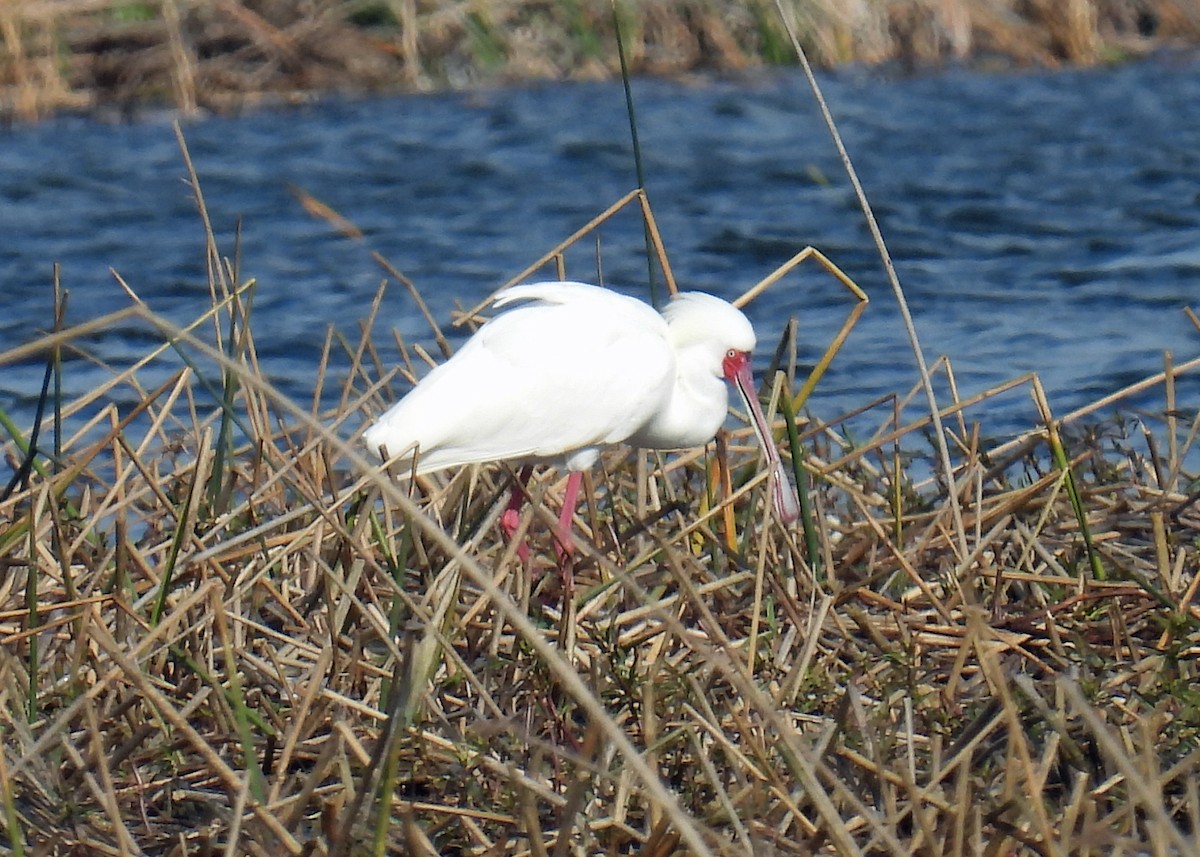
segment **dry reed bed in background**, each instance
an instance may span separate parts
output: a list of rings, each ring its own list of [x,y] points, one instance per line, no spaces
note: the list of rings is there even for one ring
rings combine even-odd
[[[121,323],[135,319],[163,343],[140,365],[113,369],[112,384],[60,404],[62,433],[55,438],[52,396],[33,466],[0,503],[0,843],[12,853],[489,854],[1195,854],[1200,810],[1197,575],[1200,521],[1189,470],[1197,424],[1174,405],[1174,367],[1158,380],[1168,417],[1143,436],[1129,421],[1067,431],[1058,457],[1041,426],[1020,443],[986,448],[965,401],[948,412],[960,508],[934,486],[914,484],[936,466],[923,421],[900,425],[908,401],[865,403],[855,431],[798,421],[803,476],[812,482],[811,538],[770,521],[752,440],[743,429],[707,451],[657,458],[617,452],[605,456],[577,519],[582,538],[575,602],[564,611],[548,535],[562,486],[554,473],[535,481],[527,522],[537,568],[523,569],[495,526],[509,478],[504,468],[472,468],[426,481],[413,493],[364,467],[354,434],[400,392],[389,335],[367,322],[358,337],[332,331],[315,373],[317,391],[340,390],[336,408],[299,405],[272,391],[256,369],[251,283],[239,282],[211,243],[213,308],[184,332],[132,297]],[[63,329],[0,355],[0,366],[81,350],[113,317]],[[15,438],[3,447],[14,470],[26,456]],[[130,413],[112,404],[132,390],[142,404]],[[421,359],[416,346],[402,349],[408,368]]]
[[[612,0],[546,3],[529,0],[481,0],[448,3],[417,0],[348,0],[300,4],[286,0],[13,0],[0,6],[0,117],[32,120],[63,109],[132,108],[144,103],[168,103],[185,112],[236,109],[267,99],[304,99],[323,92],[459,87],[518,80],[616,76],[618,63],[606,46],[614,44]],[[898,0],[848,4],[835,0],[785,0],[807,54],[818,64],[899,62],[916,65],[968,58],[1001,58],[1023,65],[1091,64],[1141,55],[1159,47],[1200,42],[1200,8],[1194,0]],[[617,2],[631,67],[635,73],[678,73],[696,69],[736,69],[795,61],[773,0],[656,0],[634,3]]]

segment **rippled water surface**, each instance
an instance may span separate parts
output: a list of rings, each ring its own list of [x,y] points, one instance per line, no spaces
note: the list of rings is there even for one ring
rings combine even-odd
[[[1197,353],[1200,337],[1181,310],[1196,301],[1200,270],[1200,64],[1160,60],[1111,70],[997,75],[960,71],[898,81],[849,72],[824,79],[825,91],[892,251],[928,356],[950,355],[962,395],[970,395],[1027,370],[1039,371],[1059,414],[1161,368],[1165,348],[1181,362]],[[446,319],[456,300],[470,306],[634,186],[633,162],[620,84],[571,84],[454,95],[340,102],[190,123],[183,128],[222,250],[232,256],[236,225],[241,222],[240,272],[258,279],[254,326],[262,366],[292,396],[309,400],[327,324],[354,335],[384,274],[369,255],[377,250],[415,281],[438,315]],[[635,82],[648,188],[677,278],[683,286],[735,296],[810,243],[831,256],[871,295],[872,304],[812,402],[814,412],[828,418],[882,393],[908,390],[917,375],[894,300],[843,172],[800,77],[786,75],[742,82]],[[179,322],[190,321],[209,304],[203,236],[170,120],[151,118],[117,126],[72,119],[0,131],[0,350],[28,341],[49,324],[52,263],[60,262],[74,322],[128,305],[108,269],[115,269],[151,307]],[[814,360],[851,305],[843,289],[808,266],[751,305],[765,359],[789,314],[799,317],[805,359]],[[646,268],[639,222],[625,217],[601,231],[605,280],[644,291]],[[30,414],[43,369],[32,362],[0,368],[0,405],[19,414]],[[1027,395],[1017,394],[990,403],[981,417],[993,435],[1027,428],[1035,417]],[[92,356],[125,365],[149,348],[149,338],[127,327],[86,342]],[[290,187],[299,187],[355,222],[366,238],[349,241],[301,209]],[[430,338],[403,289],[392,287],[381,320],[417,342]],[[104,372],[79,359],[67,366],[68,393],[96,384]],[[573,277],[595,279],[594,242],[570,260]],[[1158,393],[1137,404],[1162,409]]]

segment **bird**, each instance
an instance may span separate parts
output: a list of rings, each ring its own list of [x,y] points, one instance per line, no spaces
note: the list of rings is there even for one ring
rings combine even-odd
[[[416,475],[483,462],[512,462],[523,467],[501,525],[510,539],[516,530],[526,482],[536,464],[550,463],[570,471],[557,536],[560,564],[574,550],[569,531],[583,472],[593,466],[604,448],[621,443],[644,449],[665,450],[691,448],[708,443],[727,420],[730,384],[739,392],[772,472],[772,499],[779,520],[789,524],[799,516],[798,500],[786,476],[756,394],[750,361],[757,339],[749,319],[732,304],[705,292],[678,292],[660,313],[646,303],[606,287],[554,280],[511,286],[496,293],[491,305],[501,312],[481,326],[453,356],[433,369],[363,432],[368,450]]]

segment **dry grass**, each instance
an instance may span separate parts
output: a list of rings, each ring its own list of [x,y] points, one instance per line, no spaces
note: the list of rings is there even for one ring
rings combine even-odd
[[[1175,365],[1150,382],[1163,392],[1164,420],[1096,422],[1085,412],[1054,423],[1035,377],[959,402],[949,365],[938,364],[963,527],[928,474],[938,468],[923,419],[905,423],[915,391],[823,425],[797,420],[798,474],[811,485],[809,533],[773,523],[748,429],[734,431],[710,449],[662,457],[612,452],[595,471],[576,522],[582,538],[575,602],[562,604],[549,534],[563,483],[552,471],[535,481],[526,521],[536,567],[523,569],[495,526],[510,474],[501,467],[473,468],[406,487],[366,466],[354,434],[401,391],[388,334],[374,325],[382,292],[358,336],[332,330],[315,373],[313,405],[275,393],[256,369],[251,281],[241,280],[210,238],[213,306],[187,330],[176,329],[133,296],[120,321],[138,320],[162,345],[76,401],[50,401],[35,457],[16,436],[3,447],[14,470],[30,461],[0,500],[0,831],[10,853],[489,854],[1195,854],[1200,808],[1200,693],[1196,692],[1200,516],[1192,471],[1198,422],[1174,403]],[[1034,393],[1049,421],[1003,447],[986,443],[971,411],[1018,388]],[[0,366],[46,359],[49,382],[113,317],[55,331],[0,355]],[[419,374],[420,349],[401,343],[402,365]],[[797,368],[785,359],[770,398]],[[337,390],[337,406],[321,408],[324,390]],[[141,405],[118,411],[132,390]]]
[[[612,0],[576,0],[554,3],[513,0],[430,2],[423,0],[327,0],[300,4],[289,0],[10,0],[0,5],[0,118],[31,120],[62,109],[133,108],[146,103],[169,104],[183,112],[238,109],[264,101],[304,100],[325,92],[465,87],[516,80],[612,77],[617,75]],[[839,0],[790,0],[784,3],[812,60],[825,66],[849,62],[924,65],[968,58],[997,59],[1022,65],[1094,64],[1141,55],[1164,46],[1200,43],[1200,10],[1194,0],[918,0],[846,3]],[[773,1],[623,0],[617,4],[633,72],[678,74],[697,69],[735,69],[796,61]]]

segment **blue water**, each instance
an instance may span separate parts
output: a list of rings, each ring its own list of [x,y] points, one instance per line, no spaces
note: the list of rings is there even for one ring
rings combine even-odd
[[[1164,348],[1180,362],[1200,352],[1200,336],[1181,311],[1200,293],[1200,64],[1161,59],[1109,70],[991,74],[961,70],[897,80],[852,70],[822,78],[826,94],[888,241],[928,356],[949,355],[963,397],[1026,371],[1038,371],[1059,414],[1161,369]],[[190,122],[183,127],[223,254],[232,255],[241,222],[240,273],[258,279],[254,329],[263,370],[290,395],[308,402],[328,324],[353,337],[384,274],[369,255],[377,250],[414,281],[443,321],[457,302],[470,306],[636,185],[620,84],[559,84],[474,93],[343,101]],[[897,308],[856,202],[801,77],[785,73],[742,81],[634,82],[648,191],[680,285],[734,297],[808,244],[822,249],[871,295],[871,305],[811,402],[812,411],[824,419],[915,383],[916,371]],[[169,117],[149,116],[121,126],[70,118],[0,131],[0,350],[29,341],[50,322],[51,263],[60,262],[74,323],[128,305],[108,269],[115,269],[152,308],[183,324],[209,305],[204,238]],[[808,265],[750,305],[765,361],[788,316],[799,317],[804,360],[814,360],[851,306],[844,289]],[[640,221],[624,216],[601,231],[604,279],[642,294],[646,277]],[[0,406],[19,416],[31,415],[43,368],[31,361],[0,367]],[[992,436],[1020,432],[1036,421],[1028,395],[1017,392],[971,412]],[[153,343],[135,324],[82,342],[90,355],[111,365],[129,365]],[[401,287],[390,288],[382,321],[433,350],[430,335]],[[303,211],[288,186],[299,186],[355,223],[366,237],[351,241]],[[88,390],[106,373],[78,358],[66,368],[69,395]],[[595,242],[587,240],[569,260],[575,278],[596,279]],[[1163,408],[1160,391],[1132,403],[1150,412]]]

